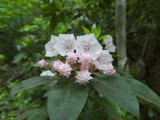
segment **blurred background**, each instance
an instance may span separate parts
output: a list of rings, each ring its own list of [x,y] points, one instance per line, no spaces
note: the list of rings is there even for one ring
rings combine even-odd
[[[31,66],[44,57],[45,53],[44,45],[50,40],[50,34],[57,35],[60,33],[73,33],[76,35],[80,35],[84,34],[82,27],[83,25],[90,30],[94,23],[101,28],[101,36],[108,34],[113,36],[114,40],[114,44],[116,44],[115,35],[115,0],[1,0],[0,3],[0,100],[4,98],[5,102],[0,101],[0,120],[12,120],[18,111],[22,109],[34,100],[39,100],[43,98],[44,89],[36,88],[17,94],[11,101],[7,101],[10,89],[20,81],[33,76],[39,76],[41,69]],[[160,13],[159,15],[160,7],[160,0],[127,0],[126,5],[127,10],[126,13],[126,20],[127,50],[129,69],[130,74],[140,81],[146,84],[160,96]],[[144,101],[140,101],[141,120],[160,120],[160,110],[151,105],[144,103]],[[124,120],[138,120],[134,116],[124,111],[122,114]],[[116,59],[115,60],[115,66],[117,66]]]

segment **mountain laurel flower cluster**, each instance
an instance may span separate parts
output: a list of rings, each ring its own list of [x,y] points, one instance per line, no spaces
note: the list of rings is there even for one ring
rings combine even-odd
[[[80,84],[85,84],[89,82],[89,80],[93,79],[91,75],[97,72],[98,72],[111,76],[116,73],[116,70],[113,68],[112,63],[113,59],[111,54],[108,52],[115,52],[115,47],[113,44],[112,40],[113,40],[111,36],[107,36],[104,40],[106,47],[104,51],[101,45],[97,40],[94,34],[90,34],[79,36],[75,39],[74,35],[72,34],[59,34],[59,36],[58,37],[51,35],[51,39],[45,46],[46,53],[45,56],[48,57],[55,57],[59,59],[52,62],[53,63],[48,63],[43,59],[39,61],[38,60],[38,65],[42,68],[47,66],[51,66],[51,70],[49,70],[42,72],[40,76],[64,76],[68,78],[72,77],[76,78],[76,82]]]

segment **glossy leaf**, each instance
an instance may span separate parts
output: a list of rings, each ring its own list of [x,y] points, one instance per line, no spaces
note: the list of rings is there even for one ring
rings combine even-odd
[[[88,87],[85,88],[81,87],[83,88],[78,87],[73,84],[68,83],[66,84],[58,84],[54,86],[54,87],[50,89],[50,92],[48,98],[48,105],[47,103],[48,108],[48,112],[50,120],[76,120],[83,108],[86,102],[88,94]]]
[[[13,95],[19,92],[30,89],[31,88],[37,87],[38,86],[47,84],[54,80],[58,80],[60,78],[56,77],[49,77],[45,76],[47,77],[43,76],[45,77],[35,77],[27,79],[19,83],[15,86],[13,87],[10,94]]]
[[[130,86],[122,80],[117,78],[118,77],[112,76],[98,75],[92,80],[92,84],[95,89],[105,97],[109,100],[120,106],[120,107],[136,116],[139,118],[139,105],[137,99],[132,90]]]
[[[144,100],[160,107],[160,97],[151,89],[146,85],[134,79],[125,77],[121,77],[121,79],[123,79],[129,84],[130,84],[136,96]]]

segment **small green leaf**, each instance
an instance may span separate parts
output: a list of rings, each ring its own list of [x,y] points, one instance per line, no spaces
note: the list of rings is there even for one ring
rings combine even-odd
[[[92,33],[94,33],[96,37],[97,38],[98,38],[101,32],[101,29],[99,25],[97,29],[97,27],[96,24],[93,24],[92,29]]]
[[[0,99],[0,105],[2,105],[6,103],[10,98],[6,97],[2,98],[4,99]]]
[[[116,54],[112,54],[112,57],[115,58],[119,58],[121,57]]]
[[[91,33],[90,30],[83,26],[82,27],[82,28],[85,33],[86,34],[90,34]]]
[[[31,88],[37,87],[38,86],[47,84],[54,80],[58,80],[60,78],[56,77],[50,77],[46,76],[42,77],[38,76],[40,77],[35,77],[27,79],[19,83],[15,86],[13,87],[10,94],[11,94],[11,96],[19,92],[30,89]]]
[[[101,28],[102,27],[98,26],[97,35],[96,33],[97,39],[101,33]]]
[[[90,29],[92,29],[92,33],[94,33],[97,29],[96,24],[93,24],[92,28]]]
[[[5,57],[5,56],[0,54],[0,61],[4,61]]]
[[[100,40],[107,37],[107,35],[105,35],[103,36],[99,38],[98,39],[99,42]]]
[[[88,95],[88,87],[84,88],[80,88],[75,86],[74,84],[67,83],[65,84],[58,84],[54,86],[54,87],[50,89],[50,94],[49,92],[47,107],[48,105],[48,112],[50,120],[76,120],[83,108],[86,102]]]
[[[132,78],[129,78],[122,76],[115,75],[121,79],[125,80],[132,88],[136,96],[142,99],[155,105],[160,107],[160,97],[151,89],[146,85]]]
[[[17,63],[27,55],[26,52],[21,52],[17,54],[14,58],[13,63]]]
[[[139,118],[139,105],[137,99],[132,90],[130,86],[122,80],[114,76],[97,75],[91,82],[94,88],[105,97],[109,100],[113,102],[118,105],[125,110],[126,110]]]
[[[93,99],[95,100],[97,104],[98,104],[102,107],[103,107],[105,111],[108,115],[109,116],[114,119],[117,120],[121,120],[122,119],[120,114],[116,107],[113,103],[106,99],[101,97],[94,97]]]
[[[36,63],[31,66],[35,67],[41,67],[37,64],[39,63]]]

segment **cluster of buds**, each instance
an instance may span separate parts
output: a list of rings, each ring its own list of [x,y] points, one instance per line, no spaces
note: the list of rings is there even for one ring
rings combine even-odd
[[[59,59],[50,63],[48,63],[44,60],[43,59],[38,62],[38,65],[42,68],[49,65],[51,66],[51,70],[49,70],[42,72],[40,76],[57,76],[55,75],[64,76],[68,78],[73,77],[77,78],[75,82],[82,84],[86,84],[89,80],[93,79],[91,75],[92,74],[98,71],[110,76],[117,72],[116,71],[113,67],[112,64],[113,59],[111,54],[108,52],[112,52],[115,51],[115,47],[111,44],[112,42],[112,37],[109,36],[107,39],[110,39],[110,43],[106,43],[109,44],[110,48],[106,48],[104,51],[101,45],[97,40],[94,34],[90,34],[86,35],[78,36],[77,35],[76,40],[73,34],[59,34],[59,36],[58,37],[51,35],[51,40],[45,45],[46,53],[45,57],[56,57]],[[54,73],[52,72],[51,71],[56,71]],[[105,41],[103,42],[106,42],[106,38]]]

